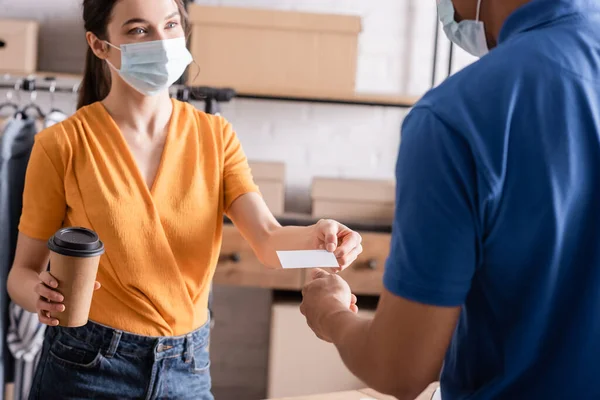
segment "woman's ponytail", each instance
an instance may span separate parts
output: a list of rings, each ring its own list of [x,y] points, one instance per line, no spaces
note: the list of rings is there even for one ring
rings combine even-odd
[[[77,109],[102,100],[108,95],[111,85],[110,73],[105,62],[97,57],[88,46],[86,57],[83,80],[80,85]],[[118,0],[83,0],[83,18],[85,31],[93,33],[98,38],[102,40],[108,40],[107,35],[107,28],[112,16],[113,9]]]
[[[104,99],[109,93],[111,85],[111,78],[105,62],[97,57],[88,46],[86,57],[83,79],[80,86],[77,108],[78,109]]]

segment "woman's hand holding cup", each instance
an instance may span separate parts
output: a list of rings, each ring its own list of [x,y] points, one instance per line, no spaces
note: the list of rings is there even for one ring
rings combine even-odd
[[[48,271],[44,271],[39,275],[40,283],[37,284],[34,289],[39,296],[36,306],[39,321],[43,324],[51,326],[57,326],[59,323],[58,319],[51,317],[51,312],[65,312],[64,297],[58,290],[58,282]],[[94,290],[97,290],[102,286],[97,280],[94,286]]]

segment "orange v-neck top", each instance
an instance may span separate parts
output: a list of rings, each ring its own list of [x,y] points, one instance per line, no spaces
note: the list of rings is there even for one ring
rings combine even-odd
[[[223,215],[235,199],[248,192],[257,192],[243,149],[230,124],[220,117],[205,114],[186,103],[173,101],[173,111],[160,164],[152,187],[148,188],[121,132],[102,104],[98,103],[82,108],[70,118],[38,134],[28,166],[25,186],[23,211],[19,229],[24,235],[45,241],[63,226],[81,226],[95,230],[105,245],[106,252],[101,258],[98,275],[102,288],[94,294],[90,317],[94,321],[117,329],[150,336],[168,336],[185,334],[199,327],[207,321],[208,296],[221,245]]]

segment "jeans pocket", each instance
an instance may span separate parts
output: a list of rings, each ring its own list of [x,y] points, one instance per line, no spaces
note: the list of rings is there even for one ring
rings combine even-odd
[[[57,363],[65,367],[68,367],[80,369],[93,369],[99,366],[104,358],[100,350],[96,350],[64,334],[60,334],[54,341],[51,346],[49,352],[52,359]]]
[[[209,345],[207,341],[205,344],[199,345],[194,348],[193,367],[193,372],[199,374],[208,374],[210,370],[210,362]]]

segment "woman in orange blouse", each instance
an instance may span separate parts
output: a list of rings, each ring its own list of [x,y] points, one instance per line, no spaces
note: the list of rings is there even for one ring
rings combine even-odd
[[[230,124],[222,118],[204,114],[187,104],[169,99],[168,87],[180,77],[192,59],[185,45],[185,13],[180,0],[155,0],[149,8],[147,0],[84,0],[83,12],[89,47],[77,114],[37,135],[28,169],[17,252],[8,283],[11,298],[25,309],[38,314],[41,322],[49,326],[31,393],[31,399],[143,398],[211,399],[208,348],[209,332],[207,306],[210,285],[219,255],[224,212],[228,215],[265,265],[280,268],[276,250],[325,248],[335,253],[341,269],[353,262],[362,250],[360,235],[329,219],[308,227],[281,227],[265,205],[253,180],[244,152]],[[101,261],[88,325],[80,328],[62,328],[48,312],[65,310],[57,281],[46,270],[50,254],[45,242],[61,227],[81,226],[96,230],[107,250]],[[355,308],[354,301],[349,294],[346,306]]]

